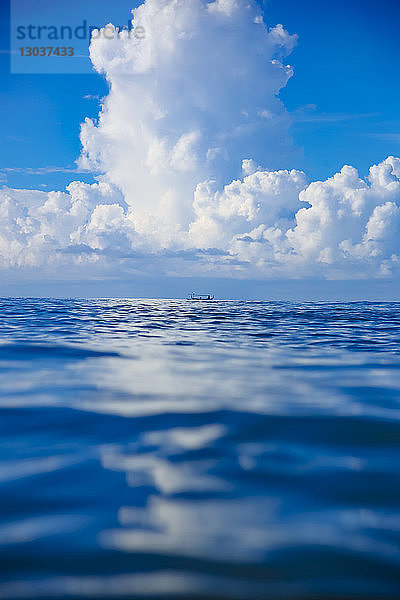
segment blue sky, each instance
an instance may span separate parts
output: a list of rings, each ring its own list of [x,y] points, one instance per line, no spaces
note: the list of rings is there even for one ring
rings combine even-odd
[[[41,43],[15,40],[16,23],[75,25],[85,19],[88,25],[126,24],[135,5],[129,0],[56,3],[52,0],[12,0],[11,7],[1,2],[0,109],[3,118],[0,151],[0,270],[0,293],[7,295],[104,295],[149,296],[184,296],[188,290],[211,289],[220,297],[391,299],[400,295],[400,159],[400,155],[399,80],[398,76],[400,3],[389,0],[318,0],[258,0],[270,33],[260,27],[256,9],[245,1],[218,0],[205,11],[203,0],[151,0],[140,9],[147,37],[139,43],[125,36],[116,43],[100,38],[93,41],[93,63],[105,71],[113,86],[110,94],[104,78],[93,71],[87,56],[87,40],[76,42],[75,59],[19,59],[18,46]],[[95,119],[82,127],[83,158],[88,170],[79,172],[76,163],[81,153],[80,128],[86,117]],[[283,64],[274,60],[292,47],[291,33],[299,40]],[[287,136],[288,119],[276,95],[281,88],[280,97],[290,116],[292,143]],[[101,98],[109,94],[100,123],[96,122]],[[105,174],[98,184],[94,184],[93,168]],[[346,164],[358,169],[361,179],[351,167],[328,180]],[[73,181],[67,193],[43,194],[52,190],[63,190]],[[62,69],[62,73],[40,73],[40,69]],[[295,73],[287,82],[287,63]],[[364,179],[374,163],[368,182]],[[287,32],[275,27],[281,23]]]
[[[292,132],[296,145],[303,149],[303,156],[290,166],[304,169],[311,179],[326,178],[347,163],[357,167],[364,176],[369,165],[382,160],[389,154],[400,154],[400,122],[398,111],[400,96],[400,81],[398,72],[400,4],[394,0],[338,0],[329,3],[315,0],[263,0],[262,4],[268,24],[282,23],[289,32],[299,34],[298,44],[288,60],[295,70],[294,76],[280,95],[294,118]],[[1,2],[1,72],[0,109],[2,116],[2,143],[0,149],[0,164],[3,180],[13,187],[63,189],[66,183],[77,178],[76,173],[69,172],[80,152],[79,127],[85,116],[96,117],[98,110],[97,97],[106,94],[106,84],[98,74],[9,74],[9,6]],[[132,2],[124,0],[113,3],[103,1],[95,3],[99,21],[126,22]],[[85,181],[93,180],[89,174],[80,174],[79,178]],[[52,173],[54,167],[62,170]]]
[[[299,43],[289,59],[295,70],[295,75],[281,94],[286,106],[291,111],[308,104],[315,104],[314,120],[296,123],[293,132],[296,143],[304,148],[304,168],[312,178],[324,178],[337,170],[345,163],[356,166],[364,175],[370,164],[380,161],[390,154],[398,155],[400,147],[400,129],[399,108],[400,92],[399,69],[400,38],[399,34],[400,12],[400,3],[395,0],[337,0],[330,2],[307,0],[300,2],[289,0],[270,1],[263,3],[272,22],[282,21],[290,32],[299,33]]]

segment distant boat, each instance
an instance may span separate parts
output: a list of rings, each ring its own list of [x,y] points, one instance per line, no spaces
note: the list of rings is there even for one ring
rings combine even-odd
[[[191,300],[210,301],[214,300],[214,295],[206,294],[207,295],[201,294],[199,295],[192,292],[190,295],[189,299]]]

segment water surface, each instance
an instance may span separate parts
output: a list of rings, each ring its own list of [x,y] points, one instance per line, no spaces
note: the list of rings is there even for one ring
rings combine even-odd
[[[400,593],[400,303],[354,303],[198,302],[167,300],[102,300],[0,299],[0,496],[2,520],[0,527],[1,599],[157,598],[260,599],[399,599]]]

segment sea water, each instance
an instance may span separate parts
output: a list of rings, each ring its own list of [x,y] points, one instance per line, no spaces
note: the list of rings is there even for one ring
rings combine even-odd
[[[189,598],[266,599],[400,598],[400,303],[306,303],[106,299],[4,299],[0,301],[0,492],[1,514],[0,537],[1,599]]]

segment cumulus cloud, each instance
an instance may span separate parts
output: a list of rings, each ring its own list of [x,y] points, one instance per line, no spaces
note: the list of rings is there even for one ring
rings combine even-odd
[[[108,36],[98,35],[91,40],[90,53],[94,68],[109,81],[109,93],[103,100],[97,121],[87,119],[81,129],[81,166],[94,172],[99,182],[92,185],[74,181],[62,192],[1,189],[0,194],[0,266],[5,269],[32,267],[48,270],[122,274],[139,269],[163,273],[236,275],[242,277],[297,277],[315,275],[329,278],[383,276],[396,272],[399,261],[398,233],[400,229],[400,159],[391,157],[371,168],[367,179],[361,179],[354,168],[347,166],[326,181],[309,183],[304,173],[288,168],[296,151],[289,136],[290,119],[278,95],[293,73],[284,60],[297,41],[280,25],[268,29],[256,3],[251,0],[147,0],[133,12],[134,23],[144,28],[145,36],[138,38],[107,24]]]
[[[389,157],[381,163],[371,167],[367,180],[361,179],[353,167],[347,166],[328,180],[307,184],[304,174],[298,171],[258,171],[226,186],[222,191],[214,190],[210,184],[201,184],[196,189],[194,206],[197,217],[189,228],[194,243],[199,246],[218,245],[225,248],[242,263],[240,268],[254,275],[261,273],[268,276],[285,276],[294,277],[314,275],[331,278],[364,277],[389,275],[398,269],[400,250],[398,239],[400,223],[400,158]]]
[[[347,166],[328,180],[307,184],[304,173],[293,170],[268,171],[259,170],[234,181],[220,189],[214,180],[197,184],[193,198],[193,219],[186,231],[180,231],[166,243],[154,244],[154,234],[147,235],[136,230],[134,211],[117,188],[103,182],[91,185],[80,182],[70,183],[66,193],[3,189],[0,193],[0,263],[3,268],[38,266],[57,268],[60,264],[95,270],[112,266],[117,262],[121,273],[130,263],[121,259],[135,259],[147,270],[146,257],[161,259],[156,265],[165,272],[185,274],[220,274],[258,277],[293,277],[315,275],[332,278],[383,276],[392,274],[398,270],[400,257],[398,238],[400,227],[400,159],[391,157],[372,167],[366,180],[360,178],[354,168]]]
[[[295,41],[281,26],[268,30],[255,3],[241,0],[219,0],[213,3],[202,0],[148,0],[133,12],[134,22],[145,29],[145,38],[140,40],[123,31],[112,40],[100,35],[91,41],[90,54],[95,69],[106,77],[110,87],[97,122],[88,119],[82,126],[82,164],[100,173],[101,177],[119,188],[134,211],[134,221],[137,232],[154,236],[154,243],[168,244],[187,230],[194,216],[193,205],[194,190],[200,182],[213,178],[221,185],[239,174],[243,158],[248,157],[272,168],[294,151],[288,132],[289,117],[278,95],[292,74],[292,69],[278,60],[291,50]]]
[[[346,166],[333,177],[324,182],[315,182],[308,186],[300,195],[300,200],[309,203],[310,207],[299,210],[296,215],[296,227],[286,233],[290,244],[303,265],[313,264],[320,272],[324,264],[328,273],[337,268],[356,274],[362,264],[365,271],[373,272],[378,269],[381,274],[389,273],[392,266],[396,266],[400,249],[398,242],[400,193],[400,159],[390,157],[383,162],[371,168],[367,181],[361,180],[355,168]]]
[[[99,183],[91,185],[80,182],[72,182],[67,188],[66,192],[48,192],[3,188],[0,192],[0,264],[4,267],[43,266],[59,263],[65,250],[70,250],[76,245],[85,245],[93,250],[103,250],[108,247],[114,249],[119,247],[124,243],[130,247],[134,234],[133,226],[129,226],[129,212],[121,194],[107,183]]]

